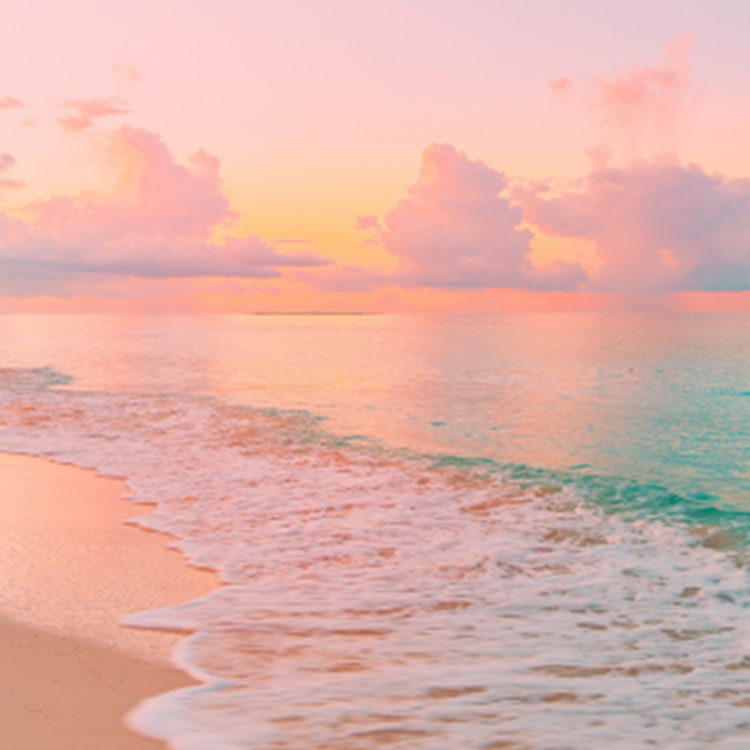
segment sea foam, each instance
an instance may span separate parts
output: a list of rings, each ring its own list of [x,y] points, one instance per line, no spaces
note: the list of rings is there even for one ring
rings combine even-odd
[[[127,624],[188,632],[173,656],[177,664],[203,684],[146,700],[129,715],[131,726],[180,750],[235,750],[241,748],[465,748],[745,747],[750,694],[746,679],[750,665],[749,597],[742,541],[729,529],[643,512],[614,512],[590,490],[542,472],[532,481],[489,462],[465,463],[346,445],[317,431],[312,417],[233,406],[215,399],[49,389],[7,388],[0,390],[0,448],[68,461],[128,479],[134,501],[156,505],[138,524],[170,533],[191,564],[218,570],[224,585],[204,598],[175,607],[132,615]],[[7,378],[23,382],[29,375],[9,373]]]

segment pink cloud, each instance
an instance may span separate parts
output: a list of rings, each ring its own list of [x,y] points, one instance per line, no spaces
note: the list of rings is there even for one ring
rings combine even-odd
[[[25,221],[0,215],[0,266],[6,278],[15,278],[13,294],[27,293],[44,279],[47,284],[84,276],[92,278],[131,276],[142,278],[181,278],[211,276],[242,277],[279,277],[279,267],[315,267],[327,262],[311,254],[282,254],[256,235],[227,239],[222,245],[209,242],[211,229],[236,218],[221,190],[218,159],[199,150],[185,166],[177,163],[164,142],[154,133],[123,126],[111,136],[111,153],[120,170],[114,190],[75,197],[56,197],[28,205]]]
[[[599,168],[604,167],[608,165],[612,156],[612,150],[604,144],[599,144],[585,151],[585,152],[594,167]]]
[[[0,110],[12,109],[17,108],[21,108],[26,107],[21,100],[15,97],[8,96],[4,96],[0,98]]]
[[[591,276],[591,290],[655,293],[688,290],[716,291],[750,289],[750,180],[708,174],[696,165],[684,166],[671,157],[656,160],[638,160],[624,168],[596,166],[579,188],[549,198],[541,188],[514,192],[524,207],[526,217],[541,230],[554,235],[586,239],[594,242],[601,265]]]
[[[117,63],[113,65],[113,70],[116,76],[123,81],[130,84],[139,84],[144,80],[143,76],[139,69],[134,65],[130,63]]]
[[[11,155],[6,153],[7,154],[0,154],[0,174],[1,174],[14,166],[16,162],[15,158]],[[25,183],[20,181],[7,178],[0,178],[0,189],[17,189],[23,187]]]
[[[500,194],[508,187],[504,175],[478,161],[473,161],[449,145],[432,145],[424,151],[419,180],[408,190],[408,196],[386,214],[383,225],[372,217],[360,217],[357,227],[376,231],[378,241],[400,260],[399,272],[391,279],[405,285],[456,288],[513,287],[547,289],[573,288],[586,277],[580,265],[558,262],[543,268],[535,266],[530,259],[532,233],[521,226],[522,210]]]
[[[657,141],[663,141],[670,137],[676,125],[684,94],[687,89],[690,71],[690,57],[693,41],[691,34],[682,34],[667,45],[664,59],[652,67],[645,68],[635,65],[630,65],[623,74],[611,81],[595,76],[590,77],[596,93],[598,103],[608,121],[616,127],[618,131],[632,141],[640,141],[652,132]]]
[[[548,81],[548,85],[553,92],[564,93],[572,90],[573,85],[571,79],[565,76],[563,76],[556,79],[552,79]]]
[[[80,132],[90,127],[97,118],[130,113],[130,110],[124,101],[110,96],[109,98],[96,98],[85,100],[67,100],[63,105],[67,113],[57,120],[62,129],[71,132]]]
[[[281,254],[266,242],[253,235],[249,235],[241,238],[230,238],[226,240],[222,248],[222,254],[235,263],[247,268],[298,267],[313,267],[327,264],[328,263],[309,254],[301,255],[289,255]]]
[[[59,197],[34,203],[29,207],[34,223],[48,227],[74,222],[105,227],[108,239],[115,239],[126,234],[205,239],[214,226],[234,219],[235,215],[221,189],[218,159],[201,150],[191,156],[189,166],[176,163],[166,144],[154,133],[123,125],[111,137],[109,148],[111,158],[119,167],[119,175],[114,189],[104,194],[88,195],[77,198]]]

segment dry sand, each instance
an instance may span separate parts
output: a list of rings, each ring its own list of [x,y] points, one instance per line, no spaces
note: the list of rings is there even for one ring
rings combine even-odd
[[[202,595],[218,585],[214,575],[189,567],[178,553],[165,547],[170,538],[124,524],[124,520],[149,510],[120,498],[128,489],[123,481],[103,478],[90,471],[27,456],[0,454],[0,750],[134,750],[164,747],[161,743],[142,738],[126,729],[121,717],[141,699],[191,682],[170,664],[169,653],[178,635],[123,627],[118,621],[133,612],[182,602]]]

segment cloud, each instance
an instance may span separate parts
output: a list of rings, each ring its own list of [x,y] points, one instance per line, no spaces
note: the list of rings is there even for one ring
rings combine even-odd
[[[117,78],[129,84],[138,84],[142,82],[144,78],[140,70],[136,66],[131,63],[117,63],[113,65],[113,70]]]
[[[90,127],[97,118],[130,113],[130,110],[125,102],[118,98],[110,97],[106,98],[96,98],[85,100],[67,100],[63,105],[67,113],[57,120],[63,130],[70,132],[80,132]]]
[[[478,161],[473,161],[449,145],[432,145],[424,151],[419,179],[408,191],[408,196],[386,214],[383,225],[374,217],[361,217],[358,222],[359,229],[374,231],[376,239],[400,260],[400,268],[391,280],[409,286],[456,288],[512,287],[536,289],[571,289],[586,278],[581,266],[560,261],[543,268],[535,266],[530,259],[532,233],[521,227],[522,210],[500,195],[507,187],[507,180],[502,174]]]
[[[105,227],[108,241],[128,234],[174,238],[206,239],[214,226],[234,219],[235,215],[221,190],[218,159],[200,150],[190,158],[188,166],[176,163],[166,144],[154,133],[124,125],[110,137],[109,155],[120,171],[114,190],[104,194],[86,195],[78,198],[58,197],[30,204],[29,209],[34,224],[50,227],[73,223]]]
[[[525,215],[536,227],[550,234],[594,241],[600,265],[592,274],[589,288],[593,290],[656,293],[689,290],[713,291],[750,289],[750,179],[728,179],[721,175],[709,175],[697,165],[683,165],[670,156],[653,160],[638,160],[625,167],[596,166],[578,188],[551,197],[540,187],[514,193],[524,207]]]
[[[611,81],[595,76],[590,77],[597,103],[605,118],[605,125],[630,142],[631,150],[638,151],[646,140],[652,140],[657,149],[662,150],[669,145],[673,137],[685,93],[688,86],[690,71],[690,57],[693,41],[691,34],[682,34],[667,45],[664,58],[654,66],[645,68],[631,64],[623,74]]]
[[[11,155],[6,153],[7,154],[0,154],[0,174],[1,174],[14,166],[16,162],[15,158]],[[0,178],[0,189],[17,189],[22,187],[26,184],[21,181],[5,178]]]
[[[548,85],[552,91],[563,93],[572,90],[573,86],[571,79],[565,76],[556,79],[548,80]]]
[[[8,96],[0,97],[0,111],[3,110],[26,107],[21,100],[15,97]]]
[[[690,71],[689,60],[693,39],[690,34],[684,34],[677,37],[667,45],[665,58],[650,68],[642,68],[636,65],[629,66],[625,73],[610,82],[592,75],[591,81],[598,92],[602,105],[624,124],[641,117],[650,109],[661,115],[670,116],[686,87]]]
[[[26,280],[25,289],[42,280],[62,281],[77,278],[133,277],[158,279],[221,276],[243,278],[266,278],[280,276],[280,267],[315,267],[328,263],[312,254],[285,254],[255,235],[228,239],[220,245],[208,241],[212,229],[236,218],[221,190],[218,160],[202,151],[196,153],[186,166],[177,163],[164,142],[152,133],[124,125],[111,136],[110,152],[120,174],[112,191],[36,201],[25,208],[26,220],[0,215],[0,276]]]
[[[223,254],[233,262],[242,266],[250,268],[279,267],[312,267],[327,265],[327,261],[322,260],[310,254],[300,255],[288,255],[280,253],[267,243],[252,234],[241,238],[231,238],[226,240],[222,248]]]
[[[70,278],[83,275],[98,277],[126,276],[144,279],[194,278],[201,277],[274,278],[281,276],[277,266],[318,266],[325,262],[313,256],[289,256],[278,253],[256,236],[250,235],[241,239],[243,254],[238,256],[234,243],[217,246],[184,238],[168,240],[164,238],[129,235],[113,242],[107,242],[97,227],[90,227],[78,232],[60,232],[44,236],[28,233],[26,228],[5,217],[0,218],[0,270],[28,278]],[[20,245],[23,255],[17,252]]]

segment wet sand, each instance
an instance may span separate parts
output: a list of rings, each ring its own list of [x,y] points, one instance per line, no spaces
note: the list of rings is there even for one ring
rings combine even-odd
[[[120,497],[129,490],[123,481],[99,477],[92,471],[25,456],[0,454],[0,699],[0,750],[134,750],[163,747],[162,743],[142,738],[124,727],[122,716],[143,698],[191,683],[190,679],[171,665],[168,654],[179,635],[124,627],[118,621],[135,612],[190,600],[216,587],[215,575],[189,567],[180,554],[166,547],[169,537],[122,523],[126,519],[148,511],[149,506],[138,506]]]
[[[0,750],[157,750],[164,747],[163,743],[141,737],[124,727],[123,716],[142,698],[189,684],[191,680],[173,667],[143,660],[122,651],[77,638],[57,635],[27,627],[0,618]]]

